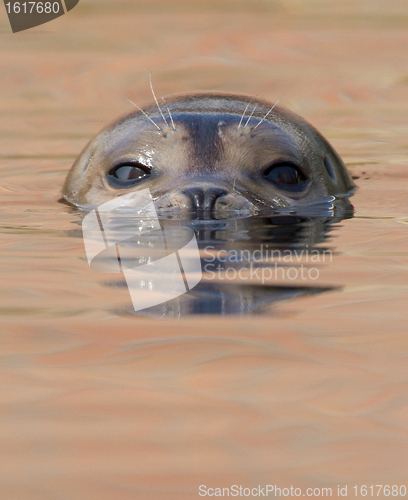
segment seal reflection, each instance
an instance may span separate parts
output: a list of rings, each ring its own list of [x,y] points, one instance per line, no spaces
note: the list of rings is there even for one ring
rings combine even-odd
[[[203,277],[200,283],[186,293],[170,301],[136,312],[130,306],[113,312],[120,315],[164,317],[178,317],[192,315],[201,315],[273,314],[275,304],[279,301],[333,290],[335,287],[319,286],[316,273],[322,266],[330,264],[334,250],[329,241],[331,232],[339,227],[339,222],[353,216],[353,208],[348,199],[344,198],[315,208],[315,212],[293,214],[279,213],[241,218],[232,218],[220,220],[202,219],[182,220],[170,216],[166,219],[159,221],[164,228],[172,227],[172,231],[188,227],[194,230],[200,251]],[[126,282],[115,280],[103,284],[109,287],[126,287]]]

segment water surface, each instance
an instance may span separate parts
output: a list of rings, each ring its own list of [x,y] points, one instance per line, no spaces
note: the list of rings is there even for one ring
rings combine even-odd
[[[273,484],[283,487],[333,487],[333,497],[337,497],[337,485],[406,484],[407,444],[408,197],[407,190],[408,16],[404,2],[345,1],[338,5],[324,1],[186,2],[138,2],[83,1],[69,14],[41,27],[19,34],[9,35],[5,17],[1,18],[0,175],[1,341],[1,497],[9,499],[198,499],[198,485],[217,486]],[[148,74],[152,69],[157,94],[204,90],[235,91],[275,100],[286,93],[282,104],[305,117],[330,140],[356,178],[358,189],[351,200],[355,209],[353,218],[308,217],[298,220],[260,219],[197,229],[200,241],[214,245],[214,252],[242,247],[254,251],[262,243],[281,248],[317,248],[330,250],[333,259],[318,263],[319,275],[317,280],[290,279],[206,281],[182,301],[150,314],[134,314],[123,280],[91,271],[87,263],[80,229],[83,213],[58,202],[65,174],[82,147],[105,123],[130,110],[127,98],[141,104],[149,100]]]

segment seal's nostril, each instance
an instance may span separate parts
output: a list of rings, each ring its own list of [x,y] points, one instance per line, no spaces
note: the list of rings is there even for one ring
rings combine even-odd
[[[211,187],[209,188],[191,188],[183,191],[184,194],[190,197],[193,202],[193,209],[198,210],[211,210],[213,209],[217,199],[227,193],[224,189]]]
[[[211,188],[205,191],[204,200],[204,209],[207,210],[212,210],[217,200],[217,199],[226,194],[228,192],[220,188]]]

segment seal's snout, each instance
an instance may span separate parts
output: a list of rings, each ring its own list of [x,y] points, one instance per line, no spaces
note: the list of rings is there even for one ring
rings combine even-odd
[[[194,187],[196,188],[186,189],[181,192],[188,197],[191,201],[191,206],[192,210],[200,210],[209,211],[213,210],[215,206],[218,199],[223,196],[227,194],[227,191],[223,189],[215,187]]]
[[[228,212],[235,213],[249,213],[253,208],[253,204],[243,196],[237,192],[233,192],[226,188],[202,184],[204,185],[197,185],[185,186],[181,189],[176,189],[158,197],[155,201],[155,205],[159,212],[177,209],[198,216],[206,218],[211,218],[215,214],[227,216]]]

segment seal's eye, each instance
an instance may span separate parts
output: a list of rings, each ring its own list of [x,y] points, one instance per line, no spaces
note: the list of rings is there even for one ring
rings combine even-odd
[[[274,184],[281,189],[293,191],[302,191],[306,186],[306,178],[296,165],[287,162],[283,163],[274,164],[266,168],[263,174],[266,179]]]
[[[144,165],[139,162],[129,162],[116,165],[109,170],[107,174],[107,178],[109,183],[112,187],[119,188],[126,188],[131,187],[135,185],[144,180],[150,176],[150,169]]]

